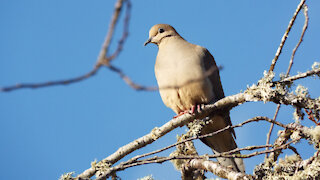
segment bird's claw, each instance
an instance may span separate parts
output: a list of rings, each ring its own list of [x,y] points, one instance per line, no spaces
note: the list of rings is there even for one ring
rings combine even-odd
[[[201,111],[201,105],[199,104],[195,105],[193,105],[190,110],[186,110],[181,112],[172,118],[176,118],[182,115],[187,113],[190,114],[200,113]]]
[[[192,106],[190,112],[189,110],[190,114],[200,113],[201,111],[201,105],[199,104],[195,105]]]

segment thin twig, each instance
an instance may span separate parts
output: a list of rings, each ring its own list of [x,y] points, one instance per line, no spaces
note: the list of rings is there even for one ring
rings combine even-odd
[[[266,146],[267,145],[271,142],[270,141],[271,135],[273,130],[274,124],[275,123],[271,123],[269,130],[267,134]],[[281,106],[281,104],[278,104],[274,115],[273,120],[276,121],[277,116]],[[265,156],[266,159],[268,157],[268,153],[266,153]],[[266,147],[266,150],[268,150],[268,147]]]
[[[288,26],[281,40],[281,42],[278,48],[275,56],[273,60],[272,61],[269,71],[269,72],[274,70],[274,68],[279,57],[282,51],[283,47],[285,43],[289,33],[295,21],[298,14],[302,8],[305,2],[305,0],[301,0],[301,1],[296,9],[296,10],[293,16],[290,21]]]
[[[108,60],[109,62],[117,57],[122,50],[123,48],[124,43],[127,38],[129,34],[129,25],[131,13],[131,4],[130,0],[126,0],[126,11],[124,20],[123,31],[121,39],[118,41],[118,45],[116,50],[115,51],[112,55],[108,57]]]
[[[110,64],[106,66],[112,71],[118,74],[123,81],[132,88],[136,90],[147,91],[157,91],[159,88],[155,86],[153,87],[151,86],[147,87],[149,86],[144,86],[136,83],[131,80],[131,78],[124,73],[121,69],[114,66]]]
[[[319,76],[320,72],[320,68],[316,69],[315,69],[307,71],[306,72],[297,74],[298,75],[288,77],[279,81],[274,81],[273,84],[280,83],[289,83],[296,80],[304,78],[310,76],[316,75],[318,74]]]
[[[308,118],[318,126],[320,125],[320,122],[319,122],[314,118],[312,110],[309,110],[305,109],[305,111],[308,115]]]
[[[309,19],[308,14],[308,7],[305,3],[303,7],[304,11],[305,21],[302,31],[300,38],[298,42],[293,50],[289,64],[286,74],[285,78],[286,77],[288,77],[293,64],[293,62],[295,55],[296,52],[303,40],[304,35],[308,26]]]
[[[105,40],[103,44],[100,52],[98,56],[97,65],[104,64],[104,65],[109,64],[109,62],[107,58],[108,51],[112,40],[114,31],[120,15],[121,9],[122,11],[123,1],[125,0],[118,0],[115,4],[114,12],[110,23],[109,26],[108,32],[106,36]]]
[[[293,151],[300,159],[302,159],[301,155],[299,153],[296,148],[290,145],[288,148],[289,149]]]
[[[39,88],[51,86],[60,85],[68,85],[72,83],[80,82],[81,81],[89,78],[93,76],[97,73],[100,68],[99,66],[95,66],[92,70],[85,74],[77,77],[63,80],[51,81],[40,83],[21,83],[11,86],[4,87],[0,88],[0,91],[5,92],[7,92],[19,89],[28,88],[34,89]]]

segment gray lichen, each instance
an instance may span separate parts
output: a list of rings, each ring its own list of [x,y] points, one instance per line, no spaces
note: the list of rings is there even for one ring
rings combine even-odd
[[[312,70],[315,70],[320,69],[320,62],[314,62],[312,66]],[[317,76],[320,77],[320,74],[316,74],[316,75],[313,76],[315,77]]]
[[[67,172],[69,173],[65,173],[62,175],[61,176],[59,179],[60,180],[73,180],[73,176],[72,178],[73,174],[75,174],[75,172]]]
[[[154,180],[153,176],[151,175],[147,175],[147,176],[137,179],[138,180]]]
[[[196,150],[192,141],[188,141],[186,142],[185,142],[176,146],[176,150],[171,153],[170,156],[170,157],[182,155],[198,155]],[[182,159],[173,159],[175,160],[171,160],[171,161],[176,169],[180,171],[185,163],[186,163],[186,160]],[[180,135],[182,136],[177,135],[177,142],[183,141],[184,140],[190,137],[193,137],[189,135],[193,132],[190,130],[186,134]]]

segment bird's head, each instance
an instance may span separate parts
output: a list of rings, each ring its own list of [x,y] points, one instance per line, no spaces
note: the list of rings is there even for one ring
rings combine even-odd
[[[159,45],[164,38],[167,38],[173,36],[180,36],[173,27],[167,24],[157,24],[152,27],[149,32],[149,39],[144,43],[144,47],[145,46],[150,43],[155,43],[153,44]]]

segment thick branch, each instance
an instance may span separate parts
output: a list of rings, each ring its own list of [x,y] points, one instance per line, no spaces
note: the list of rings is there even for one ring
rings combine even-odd
[[[155,128],[148,134],[124,146],[120,148],[114,153],[103,160],[102,161],[112,165],[124,157],[132,152],[145,146],[152,143],[153,142],[164,135],[176,128],[184,125],[194,119],[194,116],[187,114],[186,115],[173,119],[165,124],[159,128]],[[90,177],[94,175],[96,171],[94,167],[91,167],[77,177]]]
[[[233,170],[220,165],[219,163],[207,160],[199,159],[192,159],[187,163],[185,164],[185,168],[188,169],[200,169],[211,172],[219,177],[231,180],[238,180],[253,179],[253,177],[249,175],[242,173],[241,173],[234,171]]]

